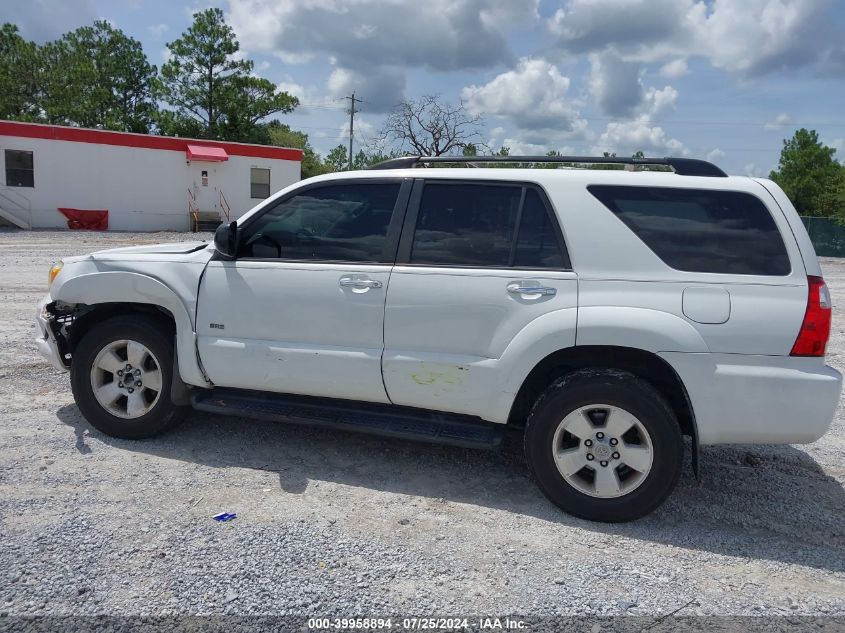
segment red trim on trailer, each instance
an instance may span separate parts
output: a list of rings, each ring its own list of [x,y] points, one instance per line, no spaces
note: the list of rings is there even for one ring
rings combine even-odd
[[[228,155],[222,147],[199,146],[188,143],[186,152],[188,160],[195,161],[205,161],[220,162],[228,160]]]
[[[12,136],[128,147],[187,152],[188,144],[199,147],[223,149],[228,155],[296,161],[301,161],[303,152],[298,149],[229,142],[209,141],[205,140],[111,131],[6,121],[0,121],[0,136]]]

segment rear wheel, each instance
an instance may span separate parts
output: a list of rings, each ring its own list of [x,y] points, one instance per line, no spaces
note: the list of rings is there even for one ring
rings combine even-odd
[[[74,352],[71,370],[71,382],[75,400],[85,418],[97,429],[111,436],[128,439],[137,439],[155,436],[179,421],[184,415],[186,408],[173,405],[170,396],[173,366],[173,345],[165,334],[161,322],[153,318],[138,316],[124,316],[108,320],[90,330],[82,339]]]
[[[586,370],[570,374],[553,383],[538,399],[529,416],[525,436],[525,451],[529,466],[542,491],[554,503],[570,514],[591,520],[612,522],[627,521],[642,517],[658,507],[672,491],[678,481],[682,464],[683,446],[679,425],[667,403],[649,383],[629,373],[615,370]]]

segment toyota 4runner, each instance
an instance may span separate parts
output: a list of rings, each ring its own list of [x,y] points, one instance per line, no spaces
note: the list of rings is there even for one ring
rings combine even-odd
[[[688,159],[503,158],[408,158],[391,160],[371,170],[320,176],[286,188],[216,232],[214,242],[121,248],[65,259],[50,270],[50,292],[39,305],[37,346],[56,367],[69,370],[76,404],[90,423],[106,435],[146,439],[174,425],[188,409],[288,421],[473,447],[495,447],[509,428],[522,433],[528,465],[545,496],[567,512],[596,521],[624,521],[646,515],[669,495],[679,478],[687,435],[696,472],[698,446],[731,443],[809,443],[826,432],[840,397],[841,377],[824,359],[831,318],[830,298],[811,242],[792,204],[776,183],[758,178],[730,177],[710,163]],[[551,169],[432,168],[448,162],[489,163],[495,160],[586,164],[588,168]],[[589,168],[610,161],[628,164],[626,170]]]

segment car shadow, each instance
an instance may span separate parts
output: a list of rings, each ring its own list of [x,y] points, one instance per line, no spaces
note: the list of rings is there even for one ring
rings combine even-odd
[[[276,473],[282,490],[299,495],[315,480],[381,491],[452,501],[536,517],[543,520],[598,532],[730,556],[779,561],[845,573],[845,533],[842,526],[845,513],[845,491],[837,480],[827,475],[808,454],[791,446],[709,447],[701,452],[702,481],[695,480],[687,463],[677,489],[660,509],[640,520],[624,524],[593,523],[569,516],[548,502],[533,484],[515,440],[499,451],[470,450],[196,412],[164,437],[140,441],[111,439],[90,427],[74,404],[58,409],[57,418],[74,429],[73,441],[80,454],[93,451],[85,441],[85,432],[112,447],[218,468],[250,468]]]

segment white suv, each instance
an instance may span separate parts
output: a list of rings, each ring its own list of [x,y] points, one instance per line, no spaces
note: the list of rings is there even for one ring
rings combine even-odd
[[[508,428],[523,432],[527,462],[544,494],[567,512],[594,520],[624,522],[656,509],[676,485],[682,465],[685,435],[690,437],[695,470],[699,446],[729,443],[807,443],[827,430],[840,397],[841,375],[823,361],[831,320],[830,300],[814,250],[794,208],[777,184],[767,180],[727,176],[711,163],[686,159],[609,159],[629,164],[626,170],[595,169],[603,159],[521,157],[504,161],[586,163],[591,169],[418,168],[444,162],[487,163],[494,159],[395,159],[372,170],[315,177],[278,192],[232,224],[219,227],[214,242],[122,248],[66,259],[51,270],[51,288],[38,310],[38,347],[58,367],[70,370],[75,401],[93,427],[121,438],[149,438],[178,421],[187,409],[289,421],[474,447],[496,446]],[[665,171],[644,171],[638,164],[660,164]]]

